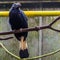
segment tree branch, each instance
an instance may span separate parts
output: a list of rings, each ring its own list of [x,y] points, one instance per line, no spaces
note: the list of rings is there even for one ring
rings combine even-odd
[[[5,35],[17,33],[26,32],[33,31],[37,31],[45,29],[50,29],[57,32],[60,32],[60,30],[55,29],[51,27],[54,23],[60,19],[60,17],[56,18],[53,22],[46,26],[38,27],[40,26],[35,27],[27,28],[22,29],[14,30],[7,32],[0,32],[0,35]]]
[[[48,25],[51,26],[60,19],[60,16],[56,18],[53,22]]]
[[[48,26],[39,27],[37,26],[38,27],[26,28],[22,29],[22,28],[17,30],[13,30],[8,32],[0,32],[0,35],[6,35],[11,34],[24,32],[31,31],[36,31],[48,28]]]
[[[12,37],[9,37],[5,38],[0,38],[0,40],[6,40],[14,38]]]

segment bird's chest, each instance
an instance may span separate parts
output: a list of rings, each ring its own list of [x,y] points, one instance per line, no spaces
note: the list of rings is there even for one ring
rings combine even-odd
[[[14,29],[24,28],[28,26],[25,24],[28,24],[24,21],[19,19],[20,18],[16,18],[12,20],[10,20],[11,25],[13,25],[11,26],[15,28]]]
[[[20,13],[15,13],[17,14],[13,16],[13,14],[10,15],[10,20],[9,18],[10,22],[10,23],[13,29],[14,28],[15,29],[24,28],[28,27],[27,22],[25,19],[25,17],[19,12]]]
[[[16,19],[12,21],[11,20],[11,25],[15,27],[15,28],[19,28],[22,27],[23,23],[23,22],[18,19],[16,21]]]

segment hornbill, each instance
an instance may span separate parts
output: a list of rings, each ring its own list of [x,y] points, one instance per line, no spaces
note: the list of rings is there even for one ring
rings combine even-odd
[[[28,20],[25,14],[24,14],[23,10],[20,9],[21,5],[20,3],[16,3],[12,4],[12,7],[10,8],[9,15],[9,23],[11,27],[12,30],[16,30],[24,28],[28,28],[28,24],[27,20]],[[17,39],[19,42],[19,54],[20,58],[25,58],[29,57],[28,48],[26,39],[28,34],[28,32],[22,32],[20,33],[16,33],[14,34]]]

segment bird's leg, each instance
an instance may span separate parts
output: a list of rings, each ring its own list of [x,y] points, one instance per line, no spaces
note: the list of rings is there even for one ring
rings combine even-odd
[[[24,37],[21,37],[21,39],[19,43],[19,47],[21,48],[18,48],[24,50],[24,44],[23,40],[24,42]]]
[[[21,39],[19,43],[20,48],[19,49],[20,51],[19,52],[20,58],[25,58],[29,57],[28,49],[26,40],[24,40],[24,37],[21,37]]]
[[[27,41],[25,39],[24,44],[24,49],[28,49]]]
[[[19,49],[22,49],[23,50],[28,48],[27,43],[27,41],[23,39],[25,38],[22,36],[20,41],[19,44]]]

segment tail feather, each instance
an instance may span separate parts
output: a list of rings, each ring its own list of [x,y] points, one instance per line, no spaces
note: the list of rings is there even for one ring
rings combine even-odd
[[[28,48],[27,41],[23,39],[25,38],[22,36],[20,41],[19,44],[20,48],[18,49],[20,50],[19,53],[20,58],[28,58],[29,57]]]
[[[29,56],[28,49],[23,49],[25,50],[20,50],[19,53],[20,58],[28,58]]]

